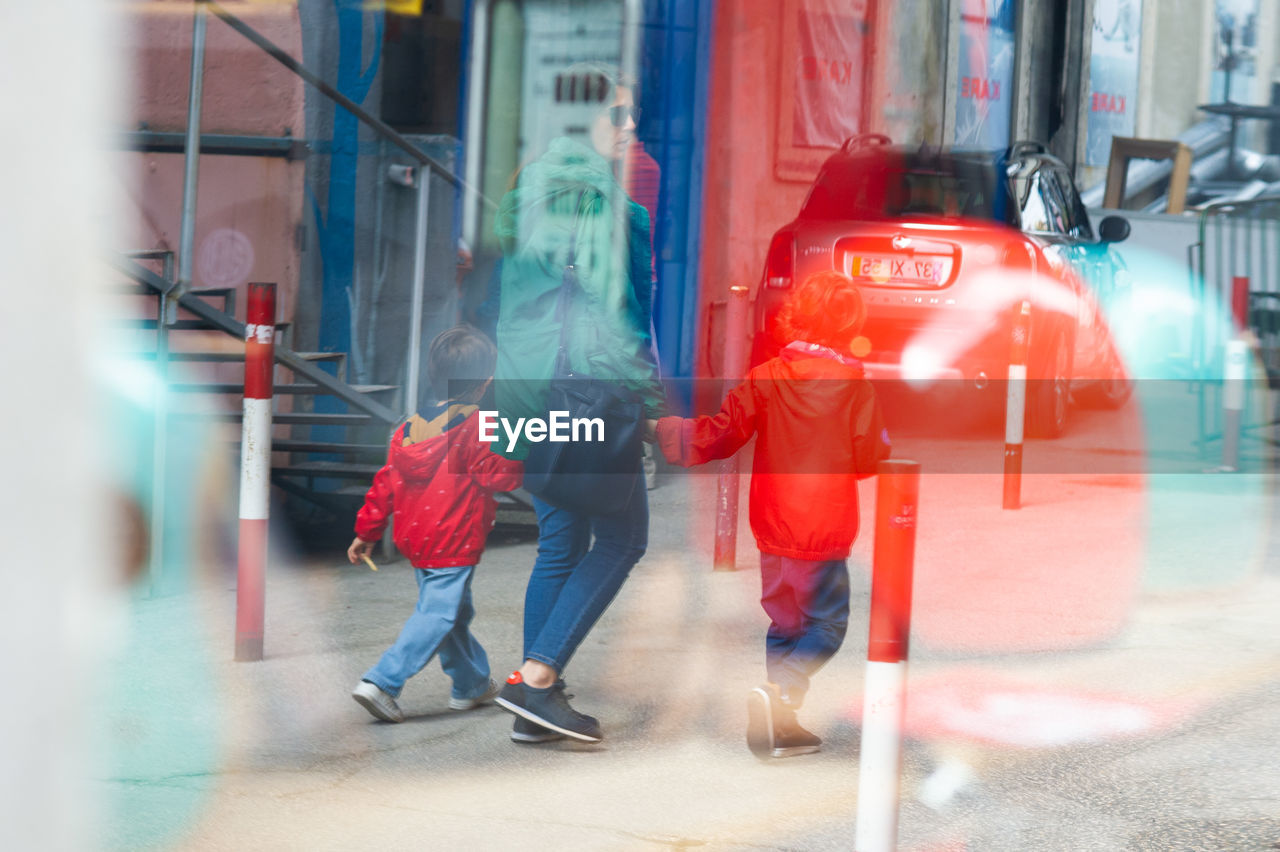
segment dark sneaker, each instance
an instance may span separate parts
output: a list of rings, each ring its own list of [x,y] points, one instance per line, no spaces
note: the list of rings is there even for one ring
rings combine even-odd
[[[472,698],[458,698],[450,697],[448,704],[449,709],[457,711],[465,711],[470,710],[494,700],[500,689],[498,684],[490,678],[487,689],[479,696]]]
[[[375,717],[386,722],[397,723],[402,722],[404,717],[394,697],[393,697],[371,682],[362,680],[352,692],[352,697]]]
[[[525,744],[532,744],[549,742],[564,739],[564,735],[560,733],[543,727],[521,716],[516,716],[513,723],[513,727],[510,737],[513,742]]]
[[[771,754],[772,758],[782,758],[819,752],[822,740],[793,721],[775,730],[773,746]]]
[[[584,742],[595,743],[603,738],[598,722],[591,717],[578,713],[569,704],[563,689],[553,686],[539,689],[526,685],[518,671],[509,677],[495,700],[502,707],[544,728]]]
[[[749,749],[756,757],[764,759],[772,756],[774,745],[774,708],[778,703],[777,696],[771,685],[766,684],[753,689],[748,693],[747,708],[748,717],[747,736],[747,744]]]
[[[796,720],[794,707],[781,699],[776,688],[771,683],[752,689],[748,696],[748,719],[747,742],[749,748],[756,757],[763,759],[788,757],[817,752],[821,744],[820,738],[800,726]]]

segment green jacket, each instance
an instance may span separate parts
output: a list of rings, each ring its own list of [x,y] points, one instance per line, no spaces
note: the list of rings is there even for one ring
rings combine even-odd
[[[643,398],[647,417],[656,418],[662,414],[663,392],[651,350],[649,303],[651,260],[648,212],[628,198],[613,176],[609,163],[592,149],[563,136],[552,141],[546,154],[521,170],[517,187],[503,196],[495,226],[504,254],[497,333],[498,357],[495,379],[496,404],[503,418],[545,416],[548,385],[553,373],[562,330],[556,311],[565,268],[570,260],[571,237],[575,236],[574,261],[579,283],[567,302],[566,319],[569,362],[572,370],[598,378],[614,379]],[[510,455],[523,459],[528,447],[521,442]]]

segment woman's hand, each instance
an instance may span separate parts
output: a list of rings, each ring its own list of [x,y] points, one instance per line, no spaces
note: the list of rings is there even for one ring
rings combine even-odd
[[[646,419],[645,423],[645,427],[643,435],[643,441],[649,443],[657,443],[657,434],[656,430],[658,421],[655,419]]]

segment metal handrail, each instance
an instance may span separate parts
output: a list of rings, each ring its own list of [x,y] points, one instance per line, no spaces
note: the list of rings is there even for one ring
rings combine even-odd
[[[298,355],[289,348],[277,345],[274,349],[275,361],[367,414],[389,424],[395,424],[402,419],[398,413],[354,390],[346,384]],[[198,297],[198,293],[190,292],[177,296],[178,306],[223,331],[240,339],[244,338],[245,324],[219,310]],[[108,262],[128,277],[162,295],[171,296],[177,288],[177,283],[161,276],[130,258],[120,255],[108,257]]]
[[[358,118],[376,132],[455,187],[472,193],[491,208],[497,209],[496,203],[483,195],[481,191],[451,171],[444,165],[421,150],[408,139],[355,103],[242,20],[212,0],[196,0],[206,5],[211,12],[282,65]]]

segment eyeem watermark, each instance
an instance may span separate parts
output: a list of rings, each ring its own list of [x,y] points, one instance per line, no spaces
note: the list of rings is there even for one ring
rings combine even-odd
[[[499,427],[507,438],[507,451],[512,452],[522,433],[526,440],[536,443],[546,440],[553,442],[604,442],[604,422],[602,418],[571,418],[568,411],[550,411],[548,419],[536,418],[518,418],[514,423],[500,416],[498,411],[482,410],[478,412],[479,441],[493,443],[499,441]]]

